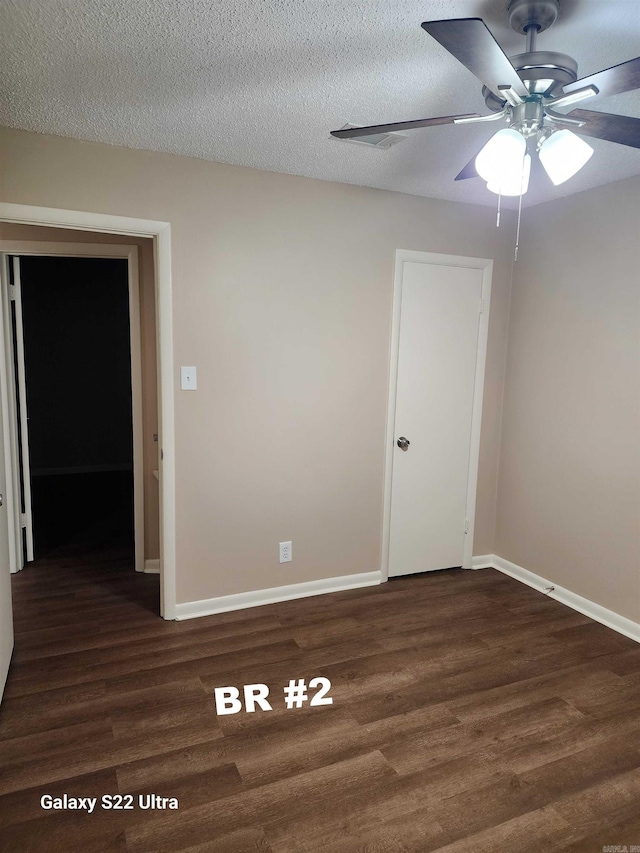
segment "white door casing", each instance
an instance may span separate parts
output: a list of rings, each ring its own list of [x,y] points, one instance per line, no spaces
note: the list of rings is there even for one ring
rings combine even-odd
[[[20,260],[20,256],[12,256],[13,284],[11,299],[15,306],[15,373],[17,380],[17,408],[18,418],[17,427],[19,434],[20,457],[22,478],[22,498],[24,506],[24,517],[19,526],[25,530],[25,538],[26,552],[23,560],[28,563],[34,560],[33,520],[32,515],[31,476],[29,440],[25,363]],[[14,504],[14,516],[20,517],[22,507]],[[5,428],[12,428],[16,425],[5,422]],[[24,567],[21,562],[16,570]],[[13,465],[18,466],[17,457]]]
[[[0,452],[0,493],[2,497],[2,505],[0,505],[0,700],[3,694],[14,644],[10,567],[10,543],[12,539],[12,530],[10,530],[6,499],[7,493],[7,472],[11,469],[6,467],[7,456],[6,452]],[[0,435],[2,434],[8,411],[8,393],[9,389],[8,374],[3,369],[0,373]],[[0,357],[4,353],[5,335],[5,326],[0,322]],[[6,263],[0,258],[3,265],[3,278],[6,277],[7,269]]]
[[[387,438],[382,574],[387,577],[458,566],[471,567],[480,428],[492,265],[491,260],[439,255],[399,250],[396,256]],[[411,442],[406,452],[397,447],[398,437],[404,436]]]
[[[13,368],[13,349],[11,344],[13,337],[12,314],[9,295],[10,257],[0,253],[0,309],[3,316],[0,331],[0,377],[0,386],[2,390],[2,441],[4,452],[5,478],[5,501],[9,540],[9,560],[10,572],[17,572],[24,564],[22,528],[20,514],[20,486],[18,464],[17,394]]]

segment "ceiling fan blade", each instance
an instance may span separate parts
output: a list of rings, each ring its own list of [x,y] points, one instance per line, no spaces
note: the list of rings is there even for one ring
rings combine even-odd
[[[582,127],[574,128],[575,132],[579,134],[603,139],[612,142],[640,149],[640,118],[577,109],[568,114],[573,118],[586,122]]]
[[[529,95],[527,88],[488,28],[480,18],[464,18],[424,22],[420,25],[447,50],[473,73],[500,99],[504,101],[504,93],[500,87],[509,87],[523,98]]]
[[[589,85],[597,86],[600,95],[613,95],[640,88],[640,57],[603,70],[564,86],[562,91],[566,94]]]
[[[477,155],[479,152],[479,150],[457,175],[454,180],[457,181],[464,180],[472,178],[480,177],[477,171],[475,166],[475,162]]]
[[[362,127],[342,129],[330,132],[332,136],[342,139],[355,138],[370,135],[386,133],[398,131],[416,129],[426,127],[453,123],[455,119],[475,117],[479,114],[473,113],[471,114],[438,117],[402,122]]]

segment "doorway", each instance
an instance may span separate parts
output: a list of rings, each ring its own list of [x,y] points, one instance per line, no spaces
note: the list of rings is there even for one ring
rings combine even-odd
[[[176,529],[173,319],[171,268],[171,223],[116,215],[0,202],[0,224],[33,226],[43,228],[52,235],[58,227],[76,232],[96,233],[122,236],[125,242],[128,237],[152,239],[153,249],[152,264],[155,294],[155,343],[157,355],[158,425],[159,468],[154,473],[158,483],[159,513],[159,552],[160,612],[163,619],[176,619]],[[11,401],[8,397],[6,351],[4,344],[0,349],[0,401],[5,424],[9,419]],[[0,240],[0,275],[6,276],[7,259],[1,252],[16,251],[22,252],[23,248]],[[10,464],[14,454],[13,438],[5,428],[3,439],[5,461]],[[2,294],[3,321],[0,325],[0,339],[6,340],[7,304]],[[7,505],[7,527],[11,533],[15,528],[11,507]],[[7,496],[15,494],[15,484],[9,476],[6,487]],[[9,567],[0,554],[0,573],[8,573]],[[15,543],[14,537],[9,535],[10,552]],[[58,243],[51,242],[53,252],[59,251]]]
[[[17,571],[33,559],[69,553],[118,547],[139,572],[144,569],[145,534],[140,319],[137,246],[33,243],[27,248],[5,253],[2,267],[7,373],[15,378],[15,385],[9,382],[7,405],[10,439],[4,446],[11,470],[8,507],[11,571]]]
[[[148,268],[153,269],[155,312],[155,345],[157,354],[158,426],[158,469],[153,472],[157,479],[159,492],[159,551],[160,615],[165,619],[174,619],[176,614],[175,460],[174,390],[173,383],[173,326],[171,272],[171,229],[169,223],[107,214],[23,205],[0,202],[0,225],[38,227],[44,229],[53,236],[56,228],[70,229],[76,233],[99,233],[152,239],[153,261]],[[8,254],[34,254],[32,242],[0,240],[0,305],[2,316],[0,324],[0,431],[2,435],[0,469],[0,612],[2,627],[0,634],[0,685],[5,681],[13,644],[11,605],[10,566],[17,566],[20,558],[21,524],[18,500],[19,488],[15,390],[10,366],[12,362],[11,333],[8,286]],[[99,245],[96,251],[85,244],[74,246],[74,255],[99,255],[128,257],[130,273],[134,268],[135,253],[130,253],[131,246]],[[69,254],[55,241],[40,245],[40,254]],[[136,431],[134,423],[134,449]]]
[[[80,258],[56,256],[15,256],[10,259],[10,288],[18,409],[23,553],[28,561],[72,554],[109,551],[127,561],[133,558],[135,545],[132,369],[139,369],[132,364],[132,332],[129,314],[128,260],[117,258]]]
[[[492,261],[398,250],[396,263],[387,440],[383,558],[383,576],[391,577],[457,567],[471,568],[485,359],[486,352]]]

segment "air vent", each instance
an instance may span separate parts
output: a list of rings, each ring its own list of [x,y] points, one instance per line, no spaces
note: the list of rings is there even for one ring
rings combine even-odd
[[[339,142],[353,143],[384,150],[391,148],[406,139],[406,135],[395,132],[385,132],[377,134],[371,134],[357,138],[338,139]],[[362,127],[362,125],[348,123],[339,129],[344,130]],[[329,137],[334,139],[336,137]]]

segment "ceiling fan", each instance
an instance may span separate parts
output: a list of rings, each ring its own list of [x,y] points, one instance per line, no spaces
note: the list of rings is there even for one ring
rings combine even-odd
[[[472,124],[502,120],[509,126],[497,132],[454,179],[459,180],[480,176],[487,182],[488,189],[500,195],[522,195],[527,191],[532,154],[536,154],[553,183],[557,185],[572,177],[587,161],[594,151],[581,137],[594,137],[640,149],[640,118],[576,109],[567,114],[556,111],[596,95],[612,95],[640,88],[640,56],[577,80],[577,63],[572,57],[558,52],[536,50],[537,35],[553,25],[558,15],[559,0],[511,0],[508,7],[509,23],[512,29],[526,37],[526,51],[508,58],[480,17],[423,22],[421,27],[482,81],[482,92],[490,115],[469,114],[446,116],[332,131],[332,136],[345,139],[446,124]]]

